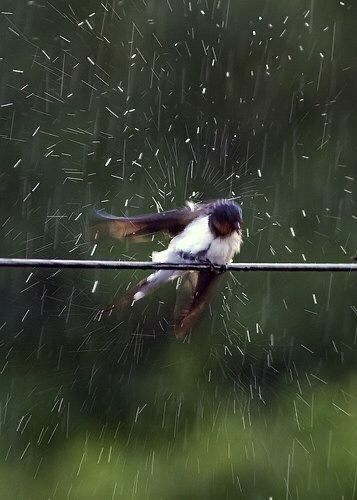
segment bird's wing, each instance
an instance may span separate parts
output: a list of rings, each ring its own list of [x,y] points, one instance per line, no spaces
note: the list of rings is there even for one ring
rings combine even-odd
[[[187,336],[190,330],[199,317],[203,310],[206,306],[212,293],[214,286],[221,275],[213,271],[201,271],[197,272],[193,272],[188,274],[182,285],[184,298],[181,297],[180,304],[177,305],[175,313],[176,317],[174,330],[176,338],[183,340]]]
[[[191,207],[185,207],[181,209],[149,214],[133,217],[118,217],[107,213],[103,211],[95,211],[97,221],[94,222],[93,228],[97,236],[109,236],[116,239],[121,239],[125,237],[132,237],[143,236],[159,232],[163,232],[173,236],[179,233],[190,223],[195,219],[204,215],[209,212],[210,204],[204,204]]]

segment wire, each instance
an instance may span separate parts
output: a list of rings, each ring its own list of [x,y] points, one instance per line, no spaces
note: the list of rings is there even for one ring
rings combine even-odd
[[[52,259],[3,258],[0,258],[0,267],[30,268],[83,269],[130,269],[153,270],[165,269],[168,270],[192,270],[226,272],[224,271],[243,272],[357,272],[357,263],[254,263],[233,263],[221,266],[202,263],[164,263],[129,261],[78,260]]]

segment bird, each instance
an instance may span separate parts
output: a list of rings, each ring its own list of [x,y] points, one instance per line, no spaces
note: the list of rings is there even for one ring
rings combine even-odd
[[[147,295],[164,283],[181,278],[182,286],[185,290],[186,299],[184,304],[176,314],[174,332],[177,338],[181,340],[185,339],[207,304],[212,290],[220,274],[213,266],[223,266],[232,261],[235,254],[240,252],[242,241],[242,229],[243,221],[241,204],[229,199],[220,199],[205,203],[197,203],[189,202],[182,208],[130,217],[126,216],[121,217],[110,214],[102,210],[95,211],[97,219],[95,226],[95,238],[106,236],[116,239],[139,237],[150,235],[160,232],[167,234],[172,238],[165,250],[153,252],[151,256],[153,263],[201,263],[210,265],[209,270],[199,270],[195,271],[162,269],[156,271],[141,281],[129,291],[121,302],[133,304]]]

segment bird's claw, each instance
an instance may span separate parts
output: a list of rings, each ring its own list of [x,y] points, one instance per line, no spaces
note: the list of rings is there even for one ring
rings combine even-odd
[[[203,264],[209,266],[209,271],[212,272],[221,274],[227,271],[227,265],[225,264],[221,265],[217,264],[215,264],[208,259],[197,259],[197,261],[198,263]]]
[[[210,268],[210,272],[215,272],[216,270],[216,266],[210,261],[208,261],[208,264]]]
[[[221,274],[227,271],[227,264],[223,264],[219,266],[218,265],[219,269],[217,269],[217,273],[218,272]]]

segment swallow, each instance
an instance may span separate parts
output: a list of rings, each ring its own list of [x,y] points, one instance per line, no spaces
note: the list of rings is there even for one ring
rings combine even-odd
[[[153,262],[160,263],[190,263],[194,262],[222,266],[232,261],[235,254],[239,252],[242,244],[242,226],[243,222],[241,205],[231,200],[222,199],[203,204],[188,203],[184,208],[132,217],[120,217],[109,214],[103,211],[96,211],[99,222],[95,227],[96,238],[100,236],[109,236],[116,239],[139,237],[161,232],[173,237],[165,250],[153,252],[151,257]],[[187,335],[207,304],[212,290],[220,274],[213,268],[207,271],[158,270],[141,281],[126,295],[125,302],[134,303],[146,296],[162,284],[181,277],[186,299],[184,304],[176,313],[174,331],[177,339],[184,339]]]

